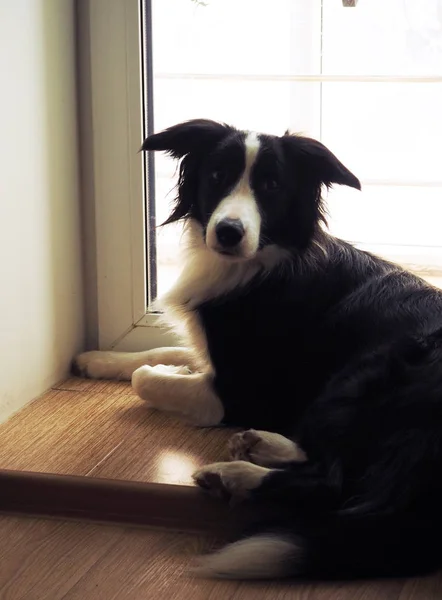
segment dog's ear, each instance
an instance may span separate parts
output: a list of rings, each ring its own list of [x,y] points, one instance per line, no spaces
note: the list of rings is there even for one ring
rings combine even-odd
[[[165,151],[176,159],[181,160],[179,171],[178,188],[178,193],[174,207],[170,216],[162,225],[166,225],[191,216],[198,218],[198,208],[195,202],[198,179],[198,168],[202,157],[230,133],[235,130],[227,125],[210,120],[198,119],[175,125],[163,131],[146,138],[141,148],[142,151]]]
[[[179,159],[188,154],[197,151],[204,151],[208,148],[215,145],[225,137],[232,129],[231,127],[211,120],[201,119],[195,119],[171,127],[159,133],[150,136],[146,138],[141,148],[142,151],[158,150],[162,151],[166,151],[174,158]]]
[[[361,186],[359,179],[348,170],[328,148],[318,141],[310,138],[294,135],[284,135],[282,138],[283,146],[289,157],[299,168],[300,173],[311,181],[324,184],[328,186],[335,184],[345,185],[360,190]]]

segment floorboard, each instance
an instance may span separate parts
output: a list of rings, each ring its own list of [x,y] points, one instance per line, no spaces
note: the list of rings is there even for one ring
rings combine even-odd
[[[134,600],[151,598],[209,600],[440,600],[442,593],[441,574],[418,579],[345,583],[242,583],[198,580],[190,577],[188,568],[197,555],[213,543],[207,536],[183,534],[168,530],[158,531],[92,523],[48,520],[22,517],[0,516],[0,598],[31,600]],[[46,394],[0,425],[0,468],[166,483],[192,484],[190,477],[192,470],[205,462],[222,459],[225,455],[225,443],[232,432],[221,429],[195,429],[149,409],[135,396],[128,383],[100,382],[71,378],[55,386]]]
[[[191,472],[204,463],[222,459],[225,455],[225,444],[232,432],[221,428],[197,429],[173,419],[164,414],[150,409],[133,392],[129,384],[120,382],[96,382],[74,378],[60,384],[0,425],[0,468],[65,474],[69,474],[163,483],[178,483],[192,485]]]

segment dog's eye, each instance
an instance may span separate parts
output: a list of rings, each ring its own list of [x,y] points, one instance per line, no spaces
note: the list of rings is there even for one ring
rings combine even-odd
[[[270,177],[265,179],[262,182],[262,187],[264,190],[269,192],[278,190],[280,186],[279,182],[274,178]]]
[[[210,174],[210,178],[212,182],[217,183],[218,183],[222,182],[225,177],[225,173],[223,170],[219,169],[214,169]]]

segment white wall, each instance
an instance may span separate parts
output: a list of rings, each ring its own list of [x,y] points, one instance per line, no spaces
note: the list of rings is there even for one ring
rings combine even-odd
[[[83,345],[82,293],[75,76],[74,13],[72,0],[0,0],[0,421],[5,418],[65,376],[72,356]]]

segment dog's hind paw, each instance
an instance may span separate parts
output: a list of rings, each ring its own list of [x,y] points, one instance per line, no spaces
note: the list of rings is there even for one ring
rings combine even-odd
[[[248,496],[250,492],[258,487],[270,470],[244,461],[235,461],[231,462],[222,462],[209,464],[196,471],[193,475],[195,483],[215,496],[223,498],[235,497],[238,498],[244,498]]]
[[[275,433],[251,429],[233,435],[228,442],[228,449],[232,460],[239,460],[251,462],[258,465],[265,466],[277,466],[292,462],[303,462],[307,460],[306,454],[303,451],[296,443],[279,434]]]

